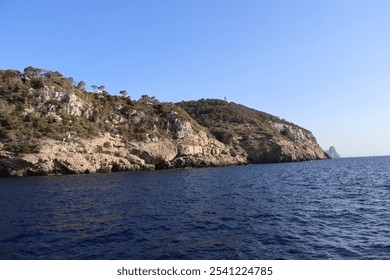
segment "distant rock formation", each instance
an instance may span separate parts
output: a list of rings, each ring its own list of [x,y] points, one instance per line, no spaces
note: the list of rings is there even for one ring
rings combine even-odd
[[[332,158],[340,158],[340,156],[336,150],[334,146],[332,146],[325,152]]]

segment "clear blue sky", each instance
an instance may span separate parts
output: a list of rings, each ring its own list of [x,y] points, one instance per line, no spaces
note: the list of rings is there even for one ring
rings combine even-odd
[[[104,85],[112,95],[125,88],[134,100],[144,94],[155,96],[161,101],[193,100],[203,98],[224,98],[286,119],[312,131],[323,148],[334,145],[342,156],[390,155],[390,1],[328,0],[289,1],[275,0],[124,0],[98,1],[0,0],[1,41],[0,46],[0,68],[22,70],[29,65],[50,70],[58,70],[66,76],[72,76],[76,81],[83,80],[89,85]]]

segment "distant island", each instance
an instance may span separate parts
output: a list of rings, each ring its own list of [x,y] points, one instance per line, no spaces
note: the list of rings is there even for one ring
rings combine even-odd
[[[326,150],[326,153],[332,158],[340,158],[340,156],[336,150],[334,146],[330,146],[328,150]]]
[[[15,70],[0,70],[0,176],[9,176],[72,174],[123,171],[235,165],[254,163],[265,163],[303,161],[329,158],[320,147],[311,132],[285,120],[235,103],[214,99],[205,99],[176,103],[159,102],[155,97],[144,95],[138,100],[132,100],[124,89],[117,95],[110,95],[103,86],[92,85],[92,91],[86,91],[84,81],[75,82],[73,78],[65,77],[57,71],[50,71],[29,66],[22,72]]]

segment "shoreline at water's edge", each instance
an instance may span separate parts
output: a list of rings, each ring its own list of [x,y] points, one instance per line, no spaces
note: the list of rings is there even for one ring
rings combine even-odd
[[[324,160],[331,160],[331,158],[316,158],[318,159],[302,160],[289,161],[273,162],[251,162],[231,164],[217,164],[202,165],[196,166],[192,165],[176,167],[171,166],[167,168],[156,168],[156,166],[150,165],[150,168],[121,170],[113,169],[112,168],[102,169],[95,172],[51,172],[47,173],[33,172],[29,172],[26,174],[18,173],[14,173],[4,174],[0,169],[0,178],[33,177],[50,177],[76,175],[101,174],[121,173],[130,172],[152,172],[172,170],[192,170],[197,169],[218,168],[238,166],[247,166],[254,165],[273,164],[298,163],[315,161]]]

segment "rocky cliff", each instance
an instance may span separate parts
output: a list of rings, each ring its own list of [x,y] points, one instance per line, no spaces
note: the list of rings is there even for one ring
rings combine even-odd
[[[263,112],[257,111],[235,103],[230,103],[220,100],[204,100],[179,103],[190,115],[202,125],[208,128],[211,133],[219,140],[230,147],[233,153],[245,158],[248,163],[260,163],[281,162],[302,161],[329,158],[318,144],[311,132],[294,124]]]
[[[143,96],[138,102],[124,96],[113,96],[104,91],[94,92],[86,91],[81,82],[76,86],[72,78],[63,77],[59,72],[46,71],[38,68],[28,67],[22,72],[14,70],[0,70],[0,176],[11,176],[67,174],[194,167],[222,166],[252,163],[297,161],[327,158],[310,132],[292,124],[267,114],[238,105],[218,100],[205,100],[176,104],[159,102],[153,97]],[[242,116],[234,119],[220,118],[223,106],[234,111],[239,110]],[[203,120],[219,118],[223,121],[213,124]],[[206,108],[208,112],[199,112]]]

